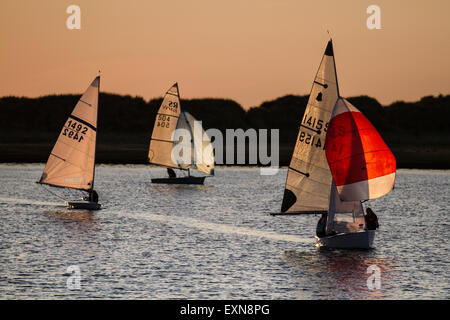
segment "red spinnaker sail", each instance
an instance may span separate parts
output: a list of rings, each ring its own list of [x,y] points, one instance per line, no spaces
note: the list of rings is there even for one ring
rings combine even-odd
[[[334,108],[327,133],[325,148],[327,160],[340,197],[343,201],[352,201],[372,199],[383,196],[393,188],[395,180],[396,161],[394,156],[377,131],[365,116],[345,99],[339,98]]]

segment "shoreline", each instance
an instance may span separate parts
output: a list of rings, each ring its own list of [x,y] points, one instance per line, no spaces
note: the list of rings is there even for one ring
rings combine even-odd
[[[96,168],[104,166],[108,167],[109,166],[124,166],[124,167],[128,166],[145,167],[150,169],[152,168],[164,170],[166,168],[154,164],[146,163],[97,163]],[[0,166],[17,166],[24,165],[45,166],[45,162],[0,162]],[[245,165],[215,165],[215,168],[225,169],[234,168],[243,168],[241,169],[250,168],[263,168],[264,166],[247,164]],[[400,170],[421,170],[442,171],[450,171],[450,168],[432,168],[402,167],[397,167],[397,171]],[[289,165],[281,165],[277,168],[282,169],[287,169]]]
[[[397,161],[397,169],[432,169],[441,170],[450,169],[450,147],[432,148],[428,146],[423,148],[418,148],[417,146],[395,145],[391,147]],[[148,145],[114,144],[100,144],[97,149],[96,164],[148,164],[147,159]],[[53,145],[45,143],[0,143],[0,148],[3,152],[0,153],[0,163],[46,163]],[[292,147],[285,144],[280,144],[279,165],[281,167],[288,166],[290,161]],[[253,164],[246,163],[242,164],[233,164],[229,165],[219,164],[215,163],[219,166],[255,166],[262,167],[266,166],[259,163]]]

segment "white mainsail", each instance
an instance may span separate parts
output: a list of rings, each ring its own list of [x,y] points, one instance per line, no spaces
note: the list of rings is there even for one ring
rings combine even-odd
[[[214,175],[214,158],[213,147],[209,138],[201,126],[201,122],[196,120],[191,114],[186,111],[181,111],[180,117],[177,125],[177,129],[185,129],[190,133],[191,141],[185,142],[179,142],[185,145],[186,148],[191,148],[191,158],[189,162],[181,164],[182,168],[196,169],[207,174]]]
[[[51,152],[39,183],[68,188],[86,190],[92,190],[94,185],[95,163],[96,137],[98,109],[98,101],[100,81],[100,76],[97,76],[90,85],[79,100],[70,116],[68,118]]]
[[[167,167],[179,168],[180,166],[172,161],[172,151],[174,144],[172,139],[174,131],[175,131],[180,113],[180,103],[179,92],[177,83],[175,83],[167,92],[158,111],[151,138],[149,149],[148,158],[149,162],[155,164]]]
[[[281,212],[286,213],[306,213],[327,211],[329,206],[329,200],[332,178],[324,150],[326,134],[332,110],[339,96],[332,42],[331,39],[327,45],[325,52],[314,80],[307,106],[302,121],[299,126],[299,131],[295,147],[288,170]]]

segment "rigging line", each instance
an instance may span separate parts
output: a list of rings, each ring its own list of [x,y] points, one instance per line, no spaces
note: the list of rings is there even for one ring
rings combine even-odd
[[[57,194],[53,192],[49,189],[47,187],[46,188],[44,184],[39,184],[42,186],[43,186],[45,190],[57,197],[65,201],[66,200]]]
[[[77,193],[81,190],[77,189],[69,189],[70,192],[72,197],[75,197],[79,195],[79,193]],[[78,199],[73,199],[76,200],[84,200],[84,197],[80,198],[82,199],[76,198]]]
[[[79,169],[81,173],[83,173],[89,168],[85,168],[81,167],[78,165],[74,163],[73,163],[66,159],[66,160],[63,161],[70,165],[74,167]],[[73,173],[76,174],[78,174],[78,172]],[[63,175],[59,177],[65,176]],[[55,156],[52,154],[51,154],[51,155]],[[95,167],[95,164],[94,165]]]

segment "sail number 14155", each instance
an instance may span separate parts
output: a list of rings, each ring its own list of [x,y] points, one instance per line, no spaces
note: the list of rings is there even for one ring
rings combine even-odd
[[[305,115],[303,119],[302,124],[313,130],[322,130],[325,132],[327,132],[328,126],[328,121],[324,126],[324,121],[320,119],[317,119],[311,116],[307,117],[309,116],[305,113]]]

